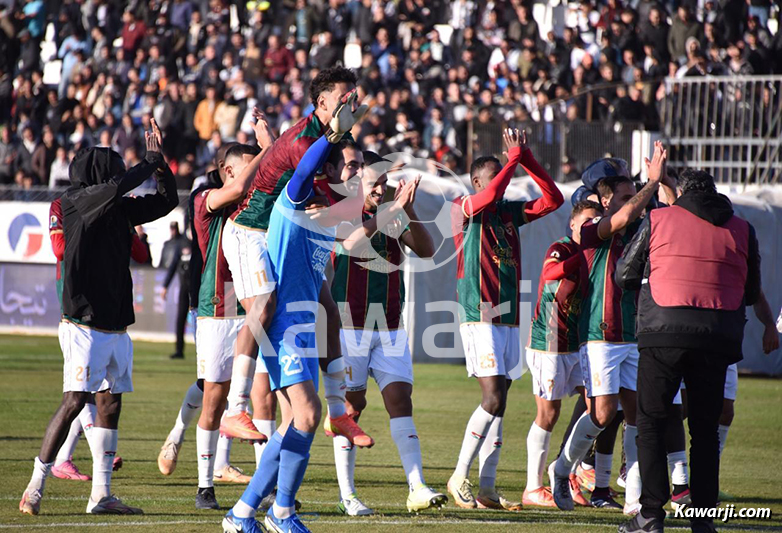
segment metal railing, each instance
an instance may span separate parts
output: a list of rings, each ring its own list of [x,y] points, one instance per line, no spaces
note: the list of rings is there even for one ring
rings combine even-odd
[[[609,156],[631,160],[633,147],[632,142],[633,131],[645,129],[641,123],[572,121],[574,122],[536,122],[516,123],[512,126],[525,129],[530,147],[537,160],[556,181],[566,181],[562,171],[562,163],[565,156],[571,161],[574,167],[580,171],[597,159]],[[468,151],[469,160],[485,155],[494,155],[499,157],[505,149],[502,143],[502,130],[510,124],[496,122],[486,123],[474,121],[469,129],[473,144]]]
[[[704,77],[670,78],[665,79],[665,96],[659,103],[663,138],[670,147],[669,160],[671,165],[680,167],[691,166],[709,171],[718,182],[734,184],[762,184],[779,182],[782,169],[782,76],[708,76]]]

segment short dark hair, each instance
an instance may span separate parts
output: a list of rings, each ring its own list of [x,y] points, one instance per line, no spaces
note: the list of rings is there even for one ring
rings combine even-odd
[[[313,80],[310,87],[310,97],[313,105],[317,106],[318,97],[321,93],[331,91],[337,83],[346,83],[355,85],[358,79],[355,73],[350,69],[337,65],[320,71]]]
[[[368,150],[364,150],[363,154],[365,165],[370,166],[379,163],[392,163],[389,160],[384,158],[375,152]]]
[[[350,139],[342,139],[340,142],[333,146],[328,157],[326,161],[336,167],[339,163],[342,158],[342,153],[345,148],[351,148],[361,152],[360,148],[354,140]]]
[[[245,155],[252,155],[253,157],[257,156],[260,152],[260,148],[256,146],[239,143],[235,143],[234,145],[229,148],[225,155],[225,161],[233,157],[242,157]]]
[[[576,216],[589,209],[593,209],[601,213],[603,212],[603,208],[596,202],[589,200],[581,200],[574,205],[571,212],[570,220],[574,219]]]
[[[606,198],[614,193],[619,185],[623,183],[626,183],[632,186],[634,183],[630,178],[623,176],[613,176],[609,177],[603,178],[597,182],[596,189],[599,198]]]
[[[219,167],[219,161],[225,161],[227,156],[227,152],[234,146],[239,143],[233,142],[225,142],[220,146],[216,152],[215,157],[215,164]]]
[[[482,156],[473,161],[470,168],[470,177],[472,178],[479,172],[483,169],[490,164],[500,164],[500,161],[496,157],[492,156]]]
[[[684,194],[691,191],[716,193],[717,191],[714,181],[714,178],[706,171],[688,168],[681,173],[678,180],[678,186]]]

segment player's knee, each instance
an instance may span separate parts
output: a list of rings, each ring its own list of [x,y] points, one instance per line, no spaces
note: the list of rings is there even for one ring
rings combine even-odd
[[[485,395],[480,406],[488,413],[493,416],[503,416],[505,408],[506,400],[505,396],[500,394],[492,394],[488,395]]]
[[[545,430],[550,431],[552,430],[559,418],[560,410],[558,406],[554,405],[550,405],[538,410],[537,422],[540,427]]]
[[[319,399],[315,398],[314,401],[307,402],[300,411],[295,414],[294,426],[298,429],[308,432],[315,432],[319,426],[322,414],[322,407]]]
[[[612,422],[617,412],[617,407],[613,405],[598,406],[591,414],[592,420],[597,426],[604,428]]]
[[[75,392],[68,392],[63,395],[62,406],[62,414],[68,419],[72,419],[79,415],[89,396],[89,393]]]

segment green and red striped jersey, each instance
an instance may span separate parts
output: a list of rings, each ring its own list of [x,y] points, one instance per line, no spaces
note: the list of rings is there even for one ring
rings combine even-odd
[[[230,207],[224,208],[214,212],[209,210],[207,202],[208,196],[212,189],[206,189],[197,195],[194,199],[193,207],[194,211],[193,216],[196,238],[203,260],[198,303],[198,317],[223,318],[234,318],[245,314],[244,310],[238,301],[234,292],[231,273],[222,249],[222,236],[225,223],[232,211]]]
[[[264,156],[246,196],[238,208],[230,217],[233,222],[246,228],[267,231],[274,203],[292,176],[296,167],[307,150],[327,129],[313,113],[299,121],[280,136],[268,150]]]
[[[460,306],[460,321],[464,323],[483,322],[519,326],[519,304],[521,269],[520,244],[518,227],[526,223],[525,210],[525,201],[500,201],[485,208],[471,217],[466,215],[463,208],[466,196],[454,201],[454,210],[461,210],[453,216],[462,218],[462,231],[454,231],[454,238],[457,251],[457,295]],[[502,314],[493,309],[502,303],[510,307]]]
[[[339,243],[333,254],[334,276],[332,284],[332,295],[343,317],[343,329],[364,329],[371,304],[381,305],[386,325],[375,323],[373,328],[395,330],[403,327],[402,310],[405,299],[405,289],[402,270],[389,265],[400,265],[404,259],[399,239],[406,229],[396,238],[377,231],[370,240],[372,248],[377,255],[367,259],[349,255]],[[362,222],[371,218],[374,214],[365,211],[362,216]],[[378,255],[383,261],[377,260]]]
[[[635,319],[636,315],[636,291],[626,291],[620,288],[614,280],[617,262],[640,226],[642,219],[632,222],[626,229],[624,234],[617,233],[607,240],[599,238],[597,229],[600,219],[599,217],[585,223],[581,229],[581,248],[584,254],[588,271],[587,285],[579,323],[579,342],[636,343]]]
[[[578,319],[583,297],[581,286],[581,279],[586,277],[586,267],[581,258],[578,246],[567,236],[553,243],[546,252],[540,279],[537,304],[531,327],[529,348],[542,352],[557,353],[570,353],[577,352],[579,348]]]
[[[533,157],[530,150],[513,147],[508,150],[508,162],[485,188],[475,194],[462,197],[454,201],[451,218],[457,255],[457,295],[460,305],[460,321],[464,323],[481,322],[514,326],[519,326],[519,310],[521,267],[521,254],[518,227],[542,217],[557,209],[563,202],[562,195],[551,178]],[[543,196],[529,201],[509,201],[501,199],[519,163],[540,188]],[[495,309],[502,304],[503,308]]]

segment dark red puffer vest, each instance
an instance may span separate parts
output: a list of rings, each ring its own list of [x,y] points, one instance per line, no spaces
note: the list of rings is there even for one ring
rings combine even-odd
[[[649,252],[650,269],[649,284],[655,304],[664,307],[687,307],[731,311],[737,310],[742,305],[748,269],[747,262],[749,250],[749,223],[734,215],[723,226],[716,226],[681,207],[675,205],[668,208],[653,210],[650,214],[651,230]]]

